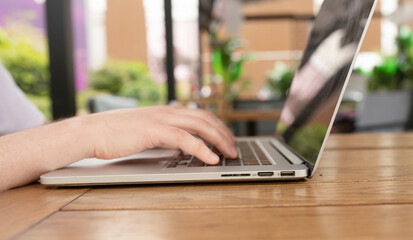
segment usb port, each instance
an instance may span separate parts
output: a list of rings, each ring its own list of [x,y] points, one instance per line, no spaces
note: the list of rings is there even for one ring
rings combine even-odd
[[[280,176],[295,176],[295,171],[281,171]]]
[[[269,176],[273,176],[274,174],[274,172],[258,172],[258,176],[265,177]]]

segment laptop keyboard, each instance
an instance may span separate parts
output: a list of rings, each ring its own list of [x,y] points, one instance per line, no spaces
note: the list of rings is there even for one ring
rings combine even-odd
[[[167,163],[167,168],[175,168],[179,166],[194,167],[199,167],[222,166],[249,166],[268,165],[272,165],[272,164],[262,151],[258,145],[255,141],[239,141],[238,145],[239,153],[239,157],[235,159],[226,158],[213,147],[210,148],[220,157],[220,162],[216,165],[210,165],[206,164],[194,156],[190,155],[186,155],[182,153],[178,155]]]

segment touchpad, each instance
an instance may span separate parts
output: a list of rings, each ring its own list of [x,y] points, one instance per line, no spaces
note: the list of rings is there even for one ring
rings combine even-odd
[[[83,159],[68,166],[71,167],[80,167],[101,166],[116,163],[121,161],[130,160],[136,160],[143,159],[141,160],[158,159],[167,159],[171,158],[179,152],[178,150],[156,149],[150,149],[140,153],[134,154],[126,157],[108,160],[104,160],[93,158]]]

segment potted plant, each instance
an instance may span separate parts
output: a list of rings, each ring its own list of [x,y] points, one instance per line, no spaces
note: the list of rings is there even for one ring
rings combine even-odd
[[[267,76],[267,83],[265,87],[261,91],[259,94],[259,97],[265,99],[272,99],[279,100],[284,102],[286,98],[293,79],[296,67],[292,65],[289,66],[282,62],[277,62],[272,70],[270,70]]]
[[[368,72],[361,72],[367,77],[369,94],[365,96],[362,102],[358,107],[357,111],[356,128],[360,131],[366,131],[387,130],[400,131],[412,128],[411,121],[411,113],[413,109],[413,99],[412,95],[413,79],[413,32],[409,27],[404,26],[399,29],[399,35],[396,37],[397,51],[394,55],[383,57],[382,63],[374,67],[372,71]]]
[[[217,81],[222,83],[222,95],[230,102],[231,102],[238,98],[239,94],[249,86],[250,81],[246,81],[237,88],[235,85],[242,76],[245,62],[252,59],[252,55],[239,52],[239,51],[243,46],[243,40],[239,38],[227,36],[228,37],[221,37],[222,39],[218,36],[219,21],[213,21],[210,26],[210,43],[212,51],[212,66],[214,77]]]

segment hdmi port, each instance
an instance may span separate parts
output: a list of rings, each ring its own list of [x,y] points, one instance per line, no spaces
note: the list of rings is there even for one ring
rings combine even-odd
[[[274,172],[258,172],[258,176],[265,177],[269,176],[273,176],[274,174]]]
[[[280,174],[280,176],[295,176],[295,171],[282,171]]]

